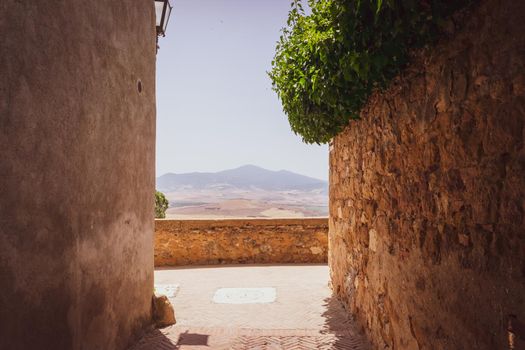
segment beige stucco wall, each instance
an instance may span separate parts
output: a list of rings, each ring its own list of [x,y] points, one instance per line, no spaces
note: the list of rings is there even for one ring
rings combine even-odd
[[[176,220],[164,219],[155,221],[155,266],[205,265],[212,264],[263,263],[326,263],[327,259],[328,231],[328,219],[235,219],[213,220]]]
[[[140,0],[112,1],[93,0],[43,1],[1,0],[0,5],[0,148],[0,349],[123,349],[149,324],[153,281],[153,217],[155,122],[155,36],[153,2]],[[138,91],[138,80],[142,85],[142,93]]]
[[[458,29],[452,36],[427,52],[419,55],[399,79],[385,92],[375,94],[361,113],[361,120],[352,122],[332,143],[330,154],[330,213],[329,262],[334,290],[357,316],[377,349],[426,349],[430,350],[475,349],[507,349],[507,315],[516,314],[520,320],[525,320],[525,53],[524,25],[525,1],[483,1],[464,16],[454,18]]]

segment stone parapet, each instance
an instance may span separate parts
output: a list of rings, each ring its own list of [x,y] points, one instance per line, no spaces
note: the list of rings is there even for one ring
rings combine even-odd
[[[328,220],[324,218],[309,218],[307,219],[231,219],[209,220],[181,220],[163,219],[155,221],[155,266],[207,265],[214,264],[251,264],[290,263],[327,263],[328,229]]]

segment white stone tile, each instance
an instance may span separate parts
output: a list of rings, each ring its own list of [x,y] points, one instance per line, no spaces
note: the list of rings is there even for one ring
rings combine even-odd
[[[179,288],[179,284],[155,284],[154,286],[155,290],[155,294],[165,295],[169,298],[173,298],[177,295]]]
[[[249,304],[272,303],[276,300],[276,289],[272,287],[263,287],[261,288],[220,288],[214,293],[213,300],[214,303],[223,304]]]

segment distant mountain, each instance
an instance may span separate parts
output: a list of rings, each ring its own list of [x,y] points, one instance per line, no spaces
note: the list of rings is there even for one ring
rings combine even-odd
[[[212,173],[197,172],[178,174],[168,173],[161,176],[156,179],[157,189],[163,192],[168,192],[183,188],[205,189],[208,188],[226,188],[230,187],[243,189],[256,188],[269,191],[279,191],[294,190],[307,191],[319,189],[326,191],[329,184],[325,181],[309,177],[284,170],[276,171],[272,171],[252,165],[246,165],[235,169],[228,170]]]

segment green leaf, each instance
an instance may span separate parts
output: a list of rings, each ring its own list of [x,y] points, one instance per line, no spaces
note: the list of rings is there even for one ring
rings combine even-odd
[[[312,13],[306,16],[300,0],[292,0],[287,23],[276,46],[276,51],[269,74],[273,88],[281,101],[292,130],[302,136],[304,143],[326,143],[346,126],[348,122],[359,118],[359,113],[374,88],[385,87],[407,64],[409,50],[431,43],[439,33],[445,18],[458,9],[472,2],[472,0],[427,0],[423,2],[416,0],[308,0]]]

